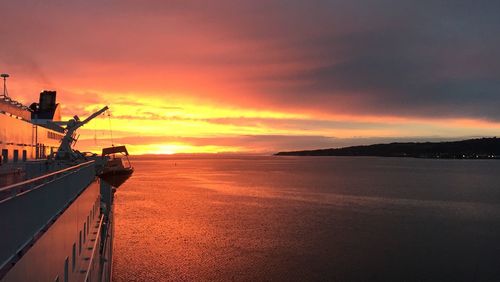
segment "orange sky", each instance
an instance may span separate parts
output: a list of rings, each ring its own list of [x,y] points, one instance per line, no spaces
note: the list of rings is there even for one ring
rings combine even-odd
[[[281,150],[307,149],[393,141],[457,139],[480,136],[495,136],[500,129],[499,101],[498,66],[490,63],[496,42],[483,42],[497,31],[487,21],[497,21],[496,16],[487,14],[463,16],[459,11],[428,13],[427,4],[393,4],[390,11],[370,4],[361,6],[348,2],[336,5],[317,1],[264,1],[260,4],[236,1],[105,1],[22,1],[6,3],[0,12],[2,41],[0,48],[0,71],[12,74],[8,84],[10,96],[26,103],[34,102],[41,89],[56,89],[66,118],[75,114],[85,116],[105,105],[111,107],[111,120],[101,117],[82,128],[78,149],[97,151],[100,147],[110,145],[110,122],[115,144],[126,144],[132,154],[161,153],[227,152],[271,153]],[[452,26],[442,23],[443,18],[453,22]],[[471,16],[476,16],[486,22],[476,21]],[[478,29],[485,37],[476,37]]]

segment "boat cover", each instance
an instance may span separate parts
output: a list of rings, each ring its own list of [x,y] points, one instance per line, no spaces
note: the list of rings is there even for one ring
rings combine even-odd
[[[102,156],[119,153],[124,153],[125,156],[127,156],[129,155],[127,150],[125,146],[114,146],[112,147],[103,148],[102,151]]]

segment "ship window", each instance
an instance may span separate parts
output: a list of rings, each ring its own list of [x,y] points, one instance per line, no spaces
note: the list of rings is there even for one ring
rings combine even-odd
[[[69,259],[70,258],[66,257],[64,265],[64,282],[68,282],[69,278]]]
[[[19,149],[18,151],[17,149],[13,151],[13,162],[18,162],[19,156]]]
[[[27,152],[28,151],[24,150],[22,152],[22,160],[24,163],[27,159]]]
[[[55,139],[57,140],[62,138],[62,135],[52,132],[49,131],[47,135],[49,136],[47,137],[51,139]]]
[[[3,161],[1,162],[6,163],[8,162],[8,149],[2,149],[2,157]]]
[[[76,270],[75,269],[76,263],[76,243],[74,243],[72,247],[72,271]]]
[[[82,250],[82,231],[80,231],[79,236],[79,255],[81,254]]]

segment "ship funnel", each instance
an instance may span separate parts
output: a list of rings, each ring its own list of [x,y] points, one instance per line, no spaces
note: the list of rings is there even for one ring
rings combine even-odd
[[[49,91],[45,90],[40,93],[39,102],[39,107],[41,111],[47,111],[55,109],[56,105],[56,91]]]

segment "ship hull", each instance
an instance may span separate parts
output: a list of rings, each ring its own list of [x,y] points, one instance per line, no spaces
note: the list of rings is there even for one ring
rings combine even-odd
[[[125,169],[116,170],[112,170],[106,171],[99,175],[100,178],[109,184],[114,187],[118,187],[122,185],[132,174],[134,169],[130,168],[123,168]]]

